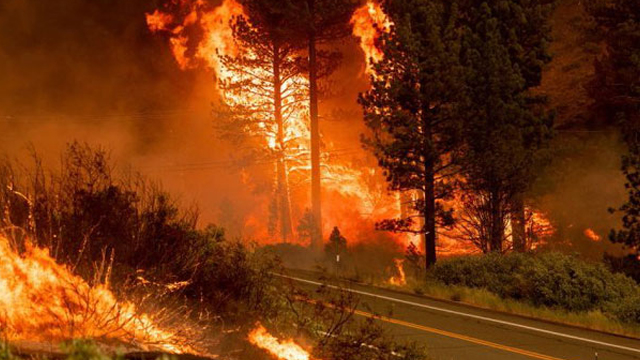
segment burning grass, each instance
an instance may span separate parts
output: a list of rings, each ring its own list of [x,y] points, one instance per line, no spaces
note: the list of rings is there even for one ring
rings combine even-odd
[[[248,338],[251,343],[256,346],[267,351],[274,356],[282,360],[310,360],[310,354],[292,339],[281,341],[269,333],[265,327],[260,324],[257,324],[256,328],[249,333]]]
[[[72,274],[68,268],[55,262],[46,249],[35,247],[29,243],[25,244],[25,252],[20,254],[6,237],[0,237],[0,306],[4,309],[0,317],[0,325],[6,332],[7,339],[11,341],[26,340],[56,343],[77,338],[102,339],[126,343],[144,350],[159,350],[174,353],[199,353],[189,339],[197,338],[190,328],[160,326],[158,317],[151,314],[140,313],[133,303],[119,301],[106,285],[91,286],[81,278]]]

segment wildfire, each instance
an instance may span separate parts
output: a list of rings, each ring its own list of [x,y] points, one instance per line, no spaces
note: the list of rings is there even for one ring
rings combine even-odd
[[[282,360],[309,360],[311,355],[292,339],[281,341],[269,333],[264,326],[258,324],[256,328],[250,332],[248,337],[250,342],[256,346],[267,351],[275,357]]]
[[[586,228],[583,232],[585,236],[595,242],[597,242],[601,240],[601,238],[595,231],[590,228]]]
[[[5,329],[9,341],[28,339],[32,341],[54,342],[76,338],[113,339],[140,345],[144,349],[155,349],[175,353],[198,353],[182,341],[176,332],[160,328],[150,315],[138,313],[135,305],[127,302],[119,302],[105,285],[90,286],[81,278],[72,274],[66,267],[56,263],[46,249],[37,248],[27,243],[25,252],[21,255],[14,250],[7,238],[0,237],[0,310],[0,328]]]
[[[382,59],[383,55],[382,51],[377,47],[377,41],[383,32],[388,32],[393,24],[388,18],[378,3],[370,0],[366,4],[356,10],[351,19],[351,23],[353,27],[353,35],[359,38],[361,48],[365,54],[366,70],[367,74],[373,74],[372,65]]]
[[[181,7],[175,14],[187,14],[182,17],[158,10],[146,15],[149,29],[153,32],[167,34],[176,63],[183,69],[205,68],[215,72],[222,101],[230,107],[241,105],[248,109],[260,106],[257,112],[266,113],[262,104],[272,104],[272,100],[263,98],[258,94],[247,91],[224,90],[222,83],[236,80],[243,75],[226,67],[221,59],[226,56],[236,56],[240,51],[251,59],[253,55],[250,49],[241,49],[233,37],[230,21],[235,17],[243,14],[243,7],[234,0],[224,0],[220,6],[212,8],[204,1],[186,0],[172,5]],[[389,205],[389,201],[381,201],[377,186],[371,186],[369,179],[373,170],[354,166],[338,158],[338,151],[332,151],[333,143],[324,140],[326,147],[321,155],[324,195],[333,199],[333,194],[339,194],[341,200],[332,205],[325,203],[325,215],[328,221],[324,221],[327,231],[334,225],[342,225],[343,216],[337,213],[357,209],[362,219],[380,216],[391,217],[397,216],[398,204]],[[277,153],[282,151],[286,162],[284,182],[295,184],[307,183],[310,178],[310,132],[308,120],[308,102],[289,96],[296,104],[295,109],[285,117],[283,141],[279,144],[276,130],[265,121],[255,121],[259,126],[250,130],[256,138],[261,138],[267,148]],[[354,14],[354,33],[375,48],[375,28],[377,23],[382,30],[390,26],[379,5],[370,3]],[[294,75],[281,84],[283,93],[291,94],[298,88],[305,88],[308,81],[303,75]],[[272,75],[268,71],[250,69],[264,79]],[[295,203],[304,203],[304,195],[297,196]],[[376,53],[374,58],[379,59],[380,54]],[[190,35],[200,33],[201,37]],[[381,176],[377,181],[383,183]]]
[[[223,71],[218,54],[232,55],[237,51],[229,23],[230,19],[243,14],[242,6],[234,0],[226,0],[219,6],[209,10],[205,1],[182,1],[181,4],[185,6],[187,14],[181,23],[177,23],[175,17],[171,14],[156,10],[150,14],[146,14],[147,25],[152,32],[164,33],[168,34],[174,58],[182,70],[198,68],[202,62],[219,74]],[[195,51],[189,51],[190,31],[194,27],[203,32]]]
[[[393,260],[396,268],[397,274],[397,275],[392,276],[389,280],[389,284],[399,286],[406,285],[406,277],[403,264],[404,263],[404,259],[400,259],[398,258]]]

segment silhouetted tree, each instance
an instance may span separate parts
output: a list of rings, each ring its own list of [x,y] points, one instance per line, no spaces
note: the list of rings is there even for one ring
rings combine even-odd
[[[461,10],[465,15],[465,20],[468,27],[475,29],[478,23],[482,22],[482,12],[477,10],[487,5],[491,11],[491,16],[497,20],[495,32],[503,38],[503,45],[508,53],[511,64],[518,68],[524,83],[523,87],[528,90],[538,87],[541,82],[543,66],[551,60],[547,47],[551,40],[551,30],[549,22],[549,17],[556,0],[507,1],[501,0],[461,0]],[[526,223],[525,208],[524,204],[526,196],[525,192],[515,192],[509,202],[509,209],[514,250],[523,252],[526,248],[526,234],[525,227]],[[529,94],[527,101],[530,105],[542,105],[545,99],[541,96],[533,96]],[[532,183],[535,178],[517,180]]]
[[[640,51],[640,2],[633,0],[593,0],[585,2],[587,9],[593,17],[598,28],[602,34],[606,47],[606,51],[595,63],[596,77],[589,87],[590,93],[595,102],[596,107],[612,121],[623,122],[623,130],[627,131],[638,126],[640,107]]]
[[[534,75],[537,69],[526,69],[527,63],[515,60],[510,51],[516,38],[505,36],[501,30],[503,19],[485,2],[477,9],[465,9],[474,21],[466,26],[464,38],[462,56],[466,71],[467,95],[463,113],[465,119],[464,138],[463,189],[473,192],[475,214],[480,228],[481,242],[486,242],[490,251],[502,252],[505,235],[505,230],[510,214],[519,214],[524,209],[514,209],[514,199],[522,199],[523,195],[535,178],[536,165],[540,163],[541,149],[551,135],[552,117],[542,109],[528,91],[525,74]],[[518,250],[524,250],[524,215],[518,222]],[[544,53],[538,49],[529,49],[526,42],[519,45],[525,52]]]
[[[312,246],[316,249],[321,249],[322,239],[321,184],[320,149],[320,136],[318,112],[318,79],[329,74],[338,66],[339,52],[318,49],[319,44],[336,41],[350,34],[350,26],[349,21],[359,1],[355,0],[290,0],[295,3],[296,13],[292,21],[294,28],[300,30],[308,51],[308,60],[306,64],[309,83],[309,106],[311,154],[311,188],[312,212],[315,223],[316,229],[313,233]]]
[[[464,79],[459,59],[460,44],[458,22],[458,7],[456,1],[424,0],[397,0],[385,3],[384,10],[394,24],[388,34],[382,36],[380,45],[385,57],[374,66],[371,89],[360,96],[359,101],[364,111],[366,124],[370,131],[369,135],[363,137],[364,146],[373,152],[384,169],[391,190],[402,191],[417,191],[420,195],[413,205],[419,217],[425,217],[424,226],[415,229],[413,218],[387,220],[378,224],[379,228],[388,230],[419,233],[424,237],[426,253],[426,267],[433,265],[436,260],[436,218],[447,213],[440,201],[451,193],[446,181],[454,172],[461,124],[457,109],[457,103],[462,92]]]

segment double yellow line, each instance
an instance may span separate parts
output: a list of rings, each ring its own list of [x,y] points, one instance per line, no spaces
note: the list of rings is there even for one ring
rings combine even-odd
[[[353,309],[354,314],[365,317],[423,331],[428,332],[477,344],[501,350],[534,358],[544,360],[565,360],[563,359],[554,357],[526,350],[488,341],[483,340],[460,334],[434,328],[404,321],[359,310]],[[297,300],[313,304],[320,302],[314,299],[298,297]],[[336,308],[336,306],[332,304],[321,302],[325,306],[331,308]]]
[[[530,357],[533,358],[545,360],[564,360],[562,359],[538,353],[509,346],[483,340],[451,332],[412,323],[384,316],[377,315],[359,310],[354,310],[354,313],[364,317],[371,318],[390,323],[427,332],[434,333],[440,335],[465,341],[493,348]]]

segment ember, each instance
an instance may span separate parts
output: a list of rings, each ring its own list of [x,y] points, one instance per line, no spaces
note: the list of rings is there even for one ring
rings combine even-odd
[[[595,231],[590,228],[588,228],[584,230],[584,235],[591,240],[595,242],[597,242],[601,240],[601,238]]]

